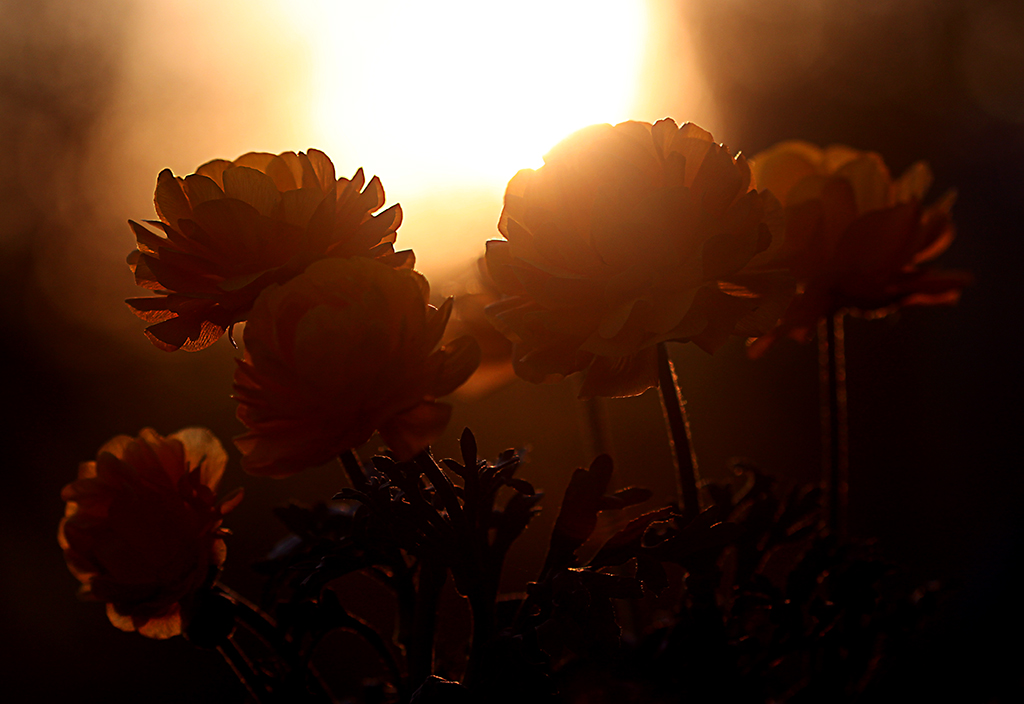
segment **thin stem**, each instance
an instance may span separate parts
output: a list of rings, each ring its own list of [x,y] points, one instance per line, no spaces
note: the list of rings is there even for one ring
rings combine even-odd
[[[368,573],[393,591],[397,601],[397,630],[392,639],[408,663],[410,650],[414,649],[413,631],[416,611],[416,590],[412,579],[413,569],[407,565],[402,555],[396,551],[388,560],[388,565],[391,569],[391,574],[376,568],[371,568]],[[388,667],[394,671],[398,677],[396,685],[400,701],[407,701],[409,692],[405,690],[410,682],[402,679],[399,664],[391,657]],[[391,656],[390,649],[387,654]]]
[[[339,459],[354,488],[361,490],[365,488],[368,483],[366,471],[354,451],[350,449],[340,454]]]
[[[685,402],[679,389],[676,374],[664,341],[657,345],[657,351],[660,393],[676,465],[678,491],[682,504],[684,524],[695,517],[699,511],[698,481],[699,477],[696,459],[693,449],[690,429],[685,410]]]
[[[496,589],[482,588],[478,592],[469,596],[473,625],[471,647],[464,682],[467,687],[472,687],[480,677],[481,660],[485,659],[485,654],[491,641],[494,637],[495,625],[495,615]]]
[[[321,677],[312,665],[302,658],[296,646],[281,633],[273,619],[255,604],[225,585],[220,584],[216,587],[233,602],[236,622],[245,628],[273,655],[277,662],[297,673],[305,672],[308,676],[302,678],[304,682],[310,689],[310,693],[322,701],[334,701]],[[244,654],[239,650],[239,654],[244,658]]]
[[[412,570],[405,566],[401,556],[397,556],[395,562],[392,566],[393,575],[392,584],[398,604],[397,640],[405,654],[407,663],[414,639],[413,633],[416,609],[416,592],[412,577]]]
[[[287,659],[291,654],[292,647],[277,630],[277,625],[270,616],[256,605],[231,588],[223,584],[217,584],[216,588],[229,598],[235,607],[234,611],[237,623],[241,624],[251,633],[262,641],[263,645],[280,657]]]
[[[590,397],[583,400],[586,414],[586,423],[589,435],[591,458],[601,454],[611,454],[606,406],[603,399],[599,397]]]
[[[415,691],[433,672],[434,639],[439,598],[447,576],[447,568],[429,559],[423,559],[420,566],[412,639],[407,648],[408,667],[410,678],[410,691]]]
[[[361,620],[351,615],[347,615],[341,628],[348,629],[362,637],[379,655],[389,672],[402,699],[406,698],[403,693],[404,685],[399,667],[389,648],[376,630]]]
[[[820,404],[823,462],[823,481],[826,499],[826,527],[830,534],[840,538],[845,537],[847,524],[848,480],[848,438],[847,405],[843,315],[841,311],[819,322],[818,338],[819,342]]]
[[[249,659],[244,654],[235,642],[233,638],[229,636],[222,645],[218,645],[216,649],[228,664],[236,676],[246,689],[252,699],[261,704],[269,700],[268,691],[261,681],[262,677],[258,674]]]

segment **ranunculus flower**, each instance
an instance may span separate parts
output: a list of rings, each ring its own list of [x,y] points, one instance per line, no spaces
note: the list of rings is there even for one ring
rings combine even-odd
[[[539,170],[522,170],[509,182],[499,228],[505,239],[488,242],[487,262],[490,273],[507,298],[487,308],[497,327],[515,342],[513,360],[517,374],[533,382],[555,380],[578,371],[586,373],[580,396],[629,396],[658,385],[655,346],[662,341],[692,341],[712,352],[732,334],[755,335],[773,325],[784,304],[786,288],[777,277],[744,274],[744,266],[771,243],[776,225],[781,231],[781,213],[773,196],[755,190],[746,160],[715,143],[710,133],[690,123],[679,127],[669,118],[653,124],[638,122],[593,126],[576,133],[554,147]]]
[[[921,161],[911,166],[899,179],[893,180],[880,155],[837,145],[823,149],[801,141],[786,141],[759,154],[750,161],[758,185],[773,192],[785,206],[785,236],[774,249],[759,256],[756,266],[788,268],[802,289],[786,311],[778,327],[756,341],[750,350],[756,357],[782,335],[805,341],[820,319],[845,309],[879,315],[898,305],[954,303],[971,277],[962,272],[940,271],[924,266],[947,248],[955,235],[949,213],[955,197],[949,192],[928,208],[921,204],[933,178],[927,165]]]
[[[165,438],[147,427],[135,438],[118,435],[100,448],[95,461],[81,463],[77,480],[63,488],[62,497],[68,504],[57,535],[70,571],[82,582],[82,595],[106,603],[109,620],[118,628],[154,638],[167,638],[181,633],[183,628],[183,605],[211,576],[211,570],[221,566],[226,556],[221,519],[242,500],[241,488],[217,502],[215,492],[226,463],[226,453],[217,438],[204,428],[187,428]]]
[[[451,310],[451,299],[438,310],[428,305],[429,291],[426,279],[412,270],[391,268],[368,259],[325,259],[310,266],[303,274],[282,285],[270,285],[257,300],[244,330],[245,356],[235,372],[235,387],[239,419],[250,431],[234,441],[243,453],[243,468],[256,475],[285,476],[329,461],[332,457],[365,443],[376,430],[400,459],[409,459],[436,439],[446,426],[451,408],[435,400],[452,392],[469,377],[479,362],[479,348],[469,336],[438,348]]]
[[[145,333],[156,346],[165,350],[200,350],[214,343],[235,323],[244,320],[258,294],[271,283],[281,283],[300,273],[311,262],[319,258],[360,256],[378,259],[396,267],[412,267],[412,251],[395,252],[393,246],[403,213],[397,204],[375,215],[385,202],[384,191],[376,176],[367,185],[361,168],[351,179],[335,178],[334,165],[324,153],[312,149],[307,153],[248,153],[232,162],[217,159],[200,167],[196,173],[181,179],[165,169],[158,176],[155,198],[158,221],[145,221],[162,232],[162,236],[131,220],[139,248],[128,257],[137,284],[162,294],[157,297],[128,299],[127,303],[138,316],[151,324]]]

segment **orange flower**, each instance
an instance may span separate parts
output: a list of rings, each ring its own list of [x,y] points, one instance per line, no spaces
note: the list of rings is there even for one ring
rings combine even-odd
[[[324,153],[312,149],[307,153],[249,153],[231,162],[216,159],[200,167],[197,172],[183,179],[164,169],[158,177],[155,199],[158,221],[146,221],[163,232],[164,237],[130,220],[139,247],[128,259],[138,285],[159,292],[161,296],[126,300],[137,316],[151,323],[145,334],[161,350],[200,350],[212,344],[235,323],[244,320],[258,294],[271,283],[281,283],[300,273],[311,262],[319,258],[360,256],[379,259],[395,267],[412,267],[412,251],[394,252],[393,245],[403,212],[397,204],[374,216],[384,203],[384,190],[376,176],[367,185],[361,168],[351,179],[335,178],[334,165]]]
[[[899,305],[955,303],[970,277],[966,273],[938,271],[921,267],[943,252],[953,240],[954,230],[949,214],[954,198],[951,192],[926,209],[921,201],[933,180],[927,164],[918,161],[894,182],[880,155],[836,145],[823,149],[801,141],[789,141],[777,145],[750,160],[758,184],[776,194],[784,205],[786,229],[778,247],[761,255],[755,264],[766,267],[785,267],[795,276],[802,290],[785,313],[778,327],[752,344],[751,355],[758,356],[782,335],[805,341],[820,319],[846,309],[877,315]]]
[[[287,284],[269,286],[256,302],[244,332],[245,356],[235,373],[235,386],[239,420],[250,430],[235,441],[243,455],[243,466],[249,473],[281,477],[327,462],[334,456],[365,443],[376,430],[400,459],[409,459],[439,436],[450,417],[451,408],[434,400],[452,392],[469,377],[479,362],[479,347],[467,336],[438,349],[451,309],[451,299],[438,310],[427,305],[429,290],[425,278],[412,270],[393,269],[365,258],[320,260]]]
[[[100,448],[95,461],[80,464],[77,480],[63,488],[62,497],[67,503],[65,516],[60,525],[58,538],[70,570],[82,583],[81,594],[106,603],[109,620],[118,628],[154,638],[167,638],[183,632],[183,606],[225,561],[225,551],[220,520],[242,500],[241,488],[217,502],[214,493],[225,467],[226,453],[217,438],[204,428],[187,428],[165,438],[147,427],[135,438],[118,435]]]
[[[662,341],[692,341],[712,352],[732,334],[751,335],[773,325],[784,303],[786,289],[777,277],[741,273],[749,261],[772,242],[772,227],[782,224],[774,197],[754,190],[746,160],[714,142],[711,134],[689,122],[680,127],[667,118],[653,125],[639,122],[593,126],[576,133],[554,147],[539,170],[522,170],[509,182],[499,229],[506,239],[488,242],[487,262],[490,273],[507,298],[487,308],[497,327],[515,342],[513,360],[517,374],[532,382],[556,380],[575,372],[586,372],[580,396],[629,396],[658,385],[655,346]]]

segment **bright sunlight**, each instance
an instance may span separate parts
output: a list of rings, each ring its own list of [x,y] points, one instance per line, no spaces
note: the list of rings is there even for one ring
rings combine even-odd
[[[472,188],[499,191],[519,168],[540,166],[543,154],[563,137],[587,124],[628,120],[633,107],[647,29],[646,3],[603,0],[520,0],[513,4],[466,0],[347,2],[312,0],[305,5],[307,28],[321,34],[314,43],[312,141],[337,158],[340,164],[363,164],[369,173],[380,174],[389,192],[404,198],[443,188]]]

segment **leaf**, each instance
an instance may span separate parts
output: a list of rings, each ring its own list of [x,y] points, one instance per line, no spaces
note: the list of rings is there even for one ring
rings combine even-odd
[[[718,522],[717,513],[714,509],[708,509],[701,513],[683,529],[656,545],[647,547],[645,553],[663,561],[669,561],[685,566],[687,558],[707,551],[720,549],[736,541],[741,533],[740,527],[733,523]]]
[[[476,468],[478,453],[475,437],[467,426],[463,431],[460,437],[459,442],[464,464],[466,468]]]
[[[527,496],[533,496],[535,493],[535,489],[530,483],[525,480],[515,478],[511,478],[504,481],[506,485],[516,490],[520,494]]]
[[[548,553],[542,574],[546,575],[554,569],[575,563],[575,552],[590,536],[596,527],[597,515],[602,509],[602,504],[612,470],[612,460],[607,454],[601,454],[593,461],[589,470],[580,468],[573,473],[552,532]]]
[[[590,568],[597,568],[622,564],[638,554],[641,548],[642,540],[644,535],[652,523],[659,521],[666,521],[672,516],[673,507],[666,507],[642,515],[634,519],[607,541],[589,563]]]

